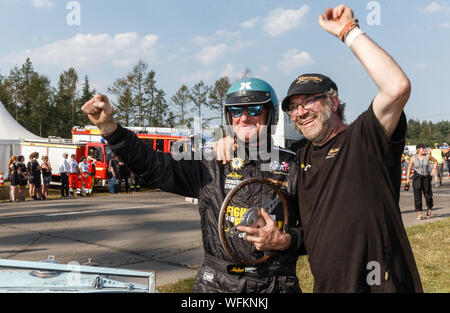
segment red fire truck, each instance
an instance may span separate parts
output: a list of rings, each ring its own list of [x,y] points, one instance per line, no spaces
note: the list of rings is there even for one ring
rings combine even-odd
[[[38,152],[40,156],[47,155],[52,168],[52,184],[60,184],[60,180],[59,163],[62,158],[63,153],[68,153],[69,157],[73,154],[76,156],[76,161],[79,162],[82,156],[90,156],[96,160],[95,173],[95,184],[106,185],[110,177],[108,166],[111,156],[111,150],[102,138],[98,129],[94,127],[74,127],[72,130],[72,140],[53,137],[43,140],[23,140],[20,145],[20,154],[24,156],[27,163],[30,154],[34,152]],[[173,130],[171,134],[160,133],[150,133],[152,130],[156,132],[156,129],[129,128],[136,133],[138,137],[153,149],[159,151],[166,153],[171,153],[172,145],[177,141],[181,140],[184,142],[182,146],[184,151],[186,151],[188,142],[190,142],[189,136],[185,135],[173,135]]]

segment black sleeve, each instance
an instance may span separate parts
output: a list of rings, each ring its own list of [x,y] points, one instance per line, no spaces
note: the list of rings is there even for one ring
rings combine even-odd
[[[355,123],[354,123],[360,137],[366,148],[380,161],[385,163],[389,162],[391,165],[393,161],[392,157],[400,159],[404,149],[407,127],[406,115],[402,112],[395,130],[391,138],[387,137],[373,110],[373,104],[371,104],[367,111],[360,115]]]
[[[104,137],[107,141],[109,146],[115,155],[119,156],[130,169],[142,179],[151,187],[161,189],[165,191],[195,198],[199,197],[199,191],[203,184],[206,173],[205,168],[200,160],[174,160],[169,153],[156,152],[141,141],[137,137],[133,132],[124,128],[119,125],[117,129],[113,134]]]
[[[398,202],[399,201],[401,181],[401,156],[404,150],[407,127],[407,123],[405,114],[403,111],[400,117],[391,139],[387,137],[373,110],[373,104],[371,104],[368,110],[362,114],[360,116],[354,124],[354,133],[358,141],[363,143],[363,147],[371,154],[384,169],[386,175],[391,183],[393,193],[394,193]]]

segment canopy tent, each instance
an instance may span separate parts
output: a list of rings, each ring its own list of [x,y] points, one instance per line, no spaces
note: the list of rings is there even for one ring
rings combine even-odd
[[[0,172],[3,172],[3,177],[6,179],[8,176],[8,162],[11,155],[16,155],[20,152],[20,148],[19,144],[21,139],[42,139],[41,137],[37,136],[29,131],[17,122],[10,114],[0,101]]]

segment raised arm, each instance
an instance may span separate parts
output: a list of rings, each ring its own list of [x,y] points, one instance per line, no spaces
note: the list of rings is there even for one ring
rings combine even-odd
[[[200,160],[174,160],[170,154],[155,151],[138,139],[134,133],[120,126],[113,118],[113,109],[107,97],[103,95],[97,95],[85,104],[82,109],[88,116],[92,123],[100,129],[102,137],[106,139],[111,150],[124,161],[135,174],[137,174],[152,187],[159,188],[165,191],[192,197],[198,197],[198,192],[204,183],[204,179],[208,174]],[[108,167],[111,168],[111,162]]]
[[[392,57],[365,34],[360,31],[359,26],[355,23],[353,11],[347,6],[341,5],[333,9],[327,9],[324,15],[319,15],[319,24],[325,30],[341,39],[342,37],[346,43],[365,68],[371,78],[380,90],[374,99],[373,104],[373,108],[375,115],[383,128],[387,137],[391,138],[400,118],[402,111],[408,100],[410,95],[411,89],[410,81],[400,67]],[[353,25],[349,32],[345,33],[345,26]]]

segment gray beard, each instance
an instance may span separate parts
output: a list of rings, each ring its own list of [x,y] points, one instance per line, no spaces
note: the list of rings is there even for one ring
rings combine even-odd
[[[302,131],[300,126],[296,123],[294,123],[294,127],[301,133],[305,136],[305,138],[312,142],[313,144],[318,145],[322,144],[325,140],[330,134],[332,130],[332,118],[331,120],[332,113],[331,106],[328,105],[324,106],[325,110],[321,113],[317,113],[317,117],[320,121],[322,124],[322,128],[315,134],[309,135],[305,135]]]

